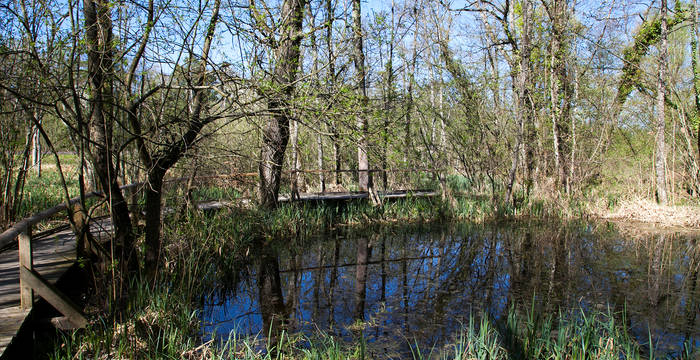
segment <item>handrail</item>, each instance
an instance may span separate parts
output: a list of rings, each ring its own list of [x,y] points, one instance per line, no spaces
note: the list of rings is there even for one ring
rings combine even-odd
[[[17,222],[0,234],[0,249],[3,249],[15,242],[18,236],[29,228],[46,219],[66,209],[66,202],[62,203],[50,208],[34,214]],[[233,174],[197,177],[199,179],[207,179],[225,177],[248,176],[256,175],[256,173],[242,173],[240,174]],[[120,190],[130,190],[145,185],[145,182],[138,182],[120,186]],[[94,191],[86,194],[86,199],[97,197],[102,197],[105,195],[100,191]],[[166,180],[165,183],[183,182],[189,179],[188,177],[180,177]],[[69,204],[72,205],[80,201],[80,197],[74,197],[69,200]]]
[[[17,237],[22,233],[27,231],[27,229],[52,216],[66,209],[66,203],[64,202],[60,204],[32,215],[17,222],[0,234],[0,249],[2,249],[17,241]],[[123,190],[130,190],[144,184],[140,182],[126,185],[119,187]],[[94,191],[86,194],[86,199],[97,197],[102,197],[103,193],[98,191]],[[72,205],[80,201],[80,197],[74,197],[69,200],[69,204]]]
[[[43,298],[64,316],[65,322],[61,321],[66,327],[81,328],[88,324],[88,320],[80,308],[68,297],[51,283],[34,270],[32,243],[33,236],[32,227],[41,221],[55,214],[80,201],[80,197],[74,197],[63,203],[25,218],[14,224],[0,235],[0,249],[17,241],[18,243],[19,267],[20,309],[27,310],[33,307],[35,294]],[[121,186],[120,190],[130,190],[145,184],[140,182]],[[86,194],[86,198],[92,198],[105,195],[101,192],[94,191]]]
[[[18,236],[29,228],[46,219],[66,209],[66,204],[64,202],[60,204],[32,215],[17,222],[0,234],[0,249],[3,249],[16,241]],[[316,169],[306,170],[299,169],[285,171],[282,173],[324,173],[347,172],[402,172],[425,171],[436,171],[436,169],[369,169],[365,170],[351,169],[329,170],[325,169],[321,170]],[[214,175],[197,177],[197,179],[202,179],[246,177],[253,177],[259,174],[252,172],[250,173],[238,173],[222,175]],[[120,189],[125,190],[129,190],[147,184],[143,182],[139,182],[121,186]],[[94,191],[86,194],[86,199],[97,197],[104,197],[103,193],[99,191]],[[187,181],[188,177],[172,178],[165,181],[165,183]],[[70,205],[77,203],[81,198],[75,197],[69,200]]]
[[[51,283],[34,270],[32,244],[32,227],[41,221],[55,214],[80,201],[80,197],[74,197],[63,203],[37,213],[21,220],[0,234],[0,249],[4,248],[16,241],[18,242],[20,299],[20,309],[29,309],[33,306],[35,293],[44,299],[61,313],[66,321],[66,326],[81,328],[87,325],[88,321],[81,309]],[[239,173],[226,175],[198,177],[199,179],[225,178],[245,176],[255,176],[255,173]],[[146,185],[143,181],[126,185],[119,187],[123,191]],[[171,179],[164,181],[168,183],[181,182],[187,180],[192,180],[196,177],[190,176],[189,178],[185,177]],[[86,198],[104,196],[102,192],[93,191],[87,194]],[[362,171],[374,171],[370,169]],[[370,194],[361,194],[366,196]]]

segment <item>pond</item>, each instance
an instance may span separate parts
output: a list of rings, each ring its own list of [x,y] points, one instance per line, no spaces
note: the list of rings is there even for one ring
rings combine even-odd
[[[410,357],[409,343],[426,348],[448,344],[473,315],[486,314],[497,321],[516,309],[557,316],[571,309],[615,314],[641,344],[648,344],[650,333],[657,352],[678,355],[685,340],[698,345],[700,329],[696,321],[700,291],[696,285],[700,252],[696,249],[700,236],[675,234],[622,235],[615,225],[603,222],[570,222],[521,221],[472,224],[386,226],[358,229],[346,228],[329,231],[301,241],[302,245],[291,248],[283,246],[267,249],[257,256],[258,263],[249,265],[250,280],[239,283],[229,292],[209,298],[202,314],[205,338],[214,336],[225,340],[231,330],[240,335],[259,335],[284,313],[288,331],[307,333],[321,331],[348,340],[356,336],[358,325],[366,342],[383,353]]]

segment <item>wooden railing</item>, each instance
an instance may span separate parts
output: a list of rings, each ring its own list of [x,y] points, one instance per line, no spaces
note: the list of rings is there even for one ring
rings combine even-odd
[[[67,209],[80,201],[78,196],[68,201],[25,218],[17,222],[0,234],[0,249],[5,249],[17,243],[19,256],[20,309],[30,309],[33,305],[35,293],[44,299],[65,317],[58,320],[62,327],[82,328],[87,324],[87,319],[78,306],[71,301],[68,297],[47,280],[34,270],[33,248],[32,244],[33,236],[33,228],[40,223]],[[121,186],[122,192],[136,192],[146,184],[142,182]],[[250,174],[240,174],[196,177],[198,180],[257,175],[252,173]],[[94,191],[85,195],[85,199],[104,197],[103,193]],[[168,179],[165,183],[180,183],[189,180],[187,177]]]
[[[48,219],[80,201],[80,197],[70,199],[67,203],[63,203],[35,214],[16,223],[0,234],[0,249],[5,248],[16,242],[18,243],[20,284],[20,309],[30,309],[33,305],[34,293],[43,298],[66,317],[60,321],[67,320],[69,324],[62,324],[77,328],[83,327],[88,323],[80,308],[52,284],[34,270],[32,243],[34,226],[43,221]],[[132,191],[143,185],[143,183],[136,183],[120,187],[125,191]],[[86,199],[104,196],[99,192],[92,192],[86,195]]]
[[[34,226],[44,221],[79,202],[80,197],[69,199],[68,203],[64,203],[42,211],[19,221],[0,234],[0,250],[18,242],[20,283],[20,307],[25,310],[32,307],[35,293],[43,298],[55,308],[62,313],[71,326],[77,328],[84,327],[87,323],[85,316],[78,306],[53,285],[34,270],[32,246],[33,235],[32,231]],[[434,171],[421,169],[386,169],[350,170],[345,169],[341,170],[296,170],[288,171],[284,173],[311,173],[358,172],[362,171],[379,172]],[[239,173],[235,174],[196,177],[197,180],[202,180],[220,178],[255,177],[258,173]],[[145,183],[134,183],[120,187],[125,192],[138,190]],[[187,181],[187,177],[168,179],[166,183],[175,183]],[[104,196],[101,192],[92,192],[86,195],[86,199]]]

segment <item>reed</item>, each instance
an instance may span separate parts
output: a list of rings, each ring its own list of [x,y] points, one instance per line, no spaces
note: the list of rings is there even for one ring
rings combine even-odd
[[[212,359],[367,359],[382,356],[359,336],[349,341],[319,331],[311,334],[284,334],[272,345],[262,336],[247,337],[232,332],[225,341],[203,341],[203,327],[200,310],[205,299],[215,297],[222,284],[236,284],[252,275],[247,273],[255,245],[262,241],[278,246],[298,246],[321,230],[351,224],[353,231],[399,219],[403,226],[410,220],[416,224],[441,222],[456,218],[448,204],[436,199],[415,199],[410,198],[375,207],[361,202],[348,204],[344,207],[286,204],[273,211],[236,208],[209,214],[189,212],[180,218],[167,218],[163,232],[162,266],[155,280],[135,275],[123,319],[113,319],[107,314],[96,313],[89,328],[60,335],[50,355],[51,359],[101,359],[122,358],[159,359],[163,358]],[[420,348],[418,339],[407,339],[403,347],[411,350],[406,356],[415,359],[626,359],[656,358],[648,344],[640,344],[628,334],[625,315],[608,312],[588,312],[582,309],[549,316],[540,315],[532,308],[523,310],[513,308],[500,319],[483,313],[476,313],[447,343]],[[687,343],[682,358],[692,358],[699,354]],[[469,209],[479,209],[484,203],[474,202]]]
[[[261,335],[246,337],[233,332],[223,341],[212,340],[202,343],[197,312],[174,293],[166,294],[163,288],[152,290],[144,288],[138,295],[142,302],[131,319],[119,325],[102,321],[93,323],[88,329],[63,336],[50,357],[52,359],[124,359],[128,358],[151,359],[235,359],[258,360],[289,359],[364,359],[384,358],[381,352],[369,350],[363,338],[345,341],[320,331],[313,334],[293,334],[283,333],[275,343],[270,343]],[[406,340],[410,352],[406,357],[415,360],[439,359],[443,360],[490,359],[597,359],[602,360],[667,358],[671,355],[657,356],[650,349],[649,344],[640,344],[629,336],[624,326],[624,315],[607,312],[588,313],[580,309],[564,315],[540,317],[529,312],[521,313],[512,309],[503,319],[494,319],[483,313],[470,317],[468,322],[454,335],[454,340],[438,347],[420,348],[416,340]],[[672,355],[683,359],[697,358],[700,354],[693,350],[690,344],[685,344],[683,353]]]

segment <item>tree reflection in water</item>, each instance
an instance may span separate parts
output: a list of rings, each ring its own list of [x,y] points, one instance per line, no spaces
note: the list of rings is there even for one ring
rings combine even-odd
[[[361,321],[368,347],[384,353],[407,354],[409,341],[428,348],[448,343],[470,317],[485,313],[499,321],[511,309],[521,312],[532,308],[541,313],[567,314],[570,309],[605,312],[609,309],[622,319],[622,311],[626,308],[626,319],[633,335],[646,344],[650,331],[657,349],[674,352],[687,339],[700,340],[700,331],[696,321],[698,290],[698,262],[697,237],[671,234],[633,239],[620,234],[608,224],[542,222],[538,221],[433,227],[397,226],[359,230],[345,229],[302,241],[303,245],[292,250],[278,245],[279,255],[272,247],[260,252],[257,287],[241,282],[236,296],[223,303],[206,307],[203,319],[218,326],[217,333],[225,337],[233,329],[254,335],[263,329],[278,328],[311,333],[319,329],[348,340],[356,339],[356,321]],[[279,271],[279,263],[289,266]],[[282,289],[289,305],[285,307]]]
[[[272,344],[275,344],[281,332],[287,327],[288,321],[288,315],[286,311],[282,289],[279,267],[278,254],[275,248],[266,244],[263,244],[259,247],[257,275],[260,315],[262,319],[262,331],[270,336]]]

